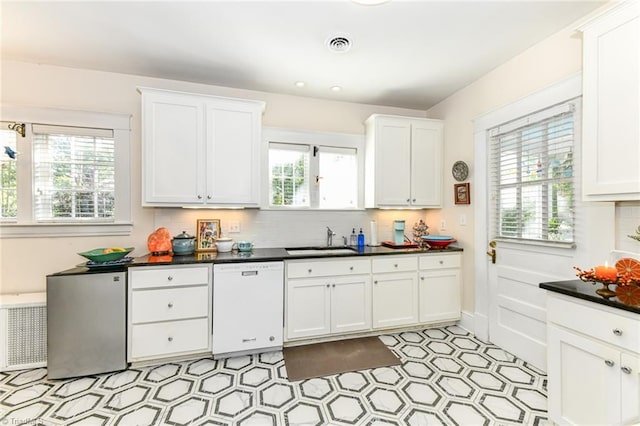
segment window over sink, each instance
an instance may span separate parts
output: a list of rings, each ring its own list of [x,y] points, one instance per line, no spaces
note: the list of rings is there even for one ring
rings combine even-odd
[[[273,129],[264,129],[264,138],[268,154],[266,160],[269,189],[262,192],[268,195],[263,202],[263,208],[282,209],[356,209],[362,207],[363,181],[363,155],[364,137],[355,135]]]

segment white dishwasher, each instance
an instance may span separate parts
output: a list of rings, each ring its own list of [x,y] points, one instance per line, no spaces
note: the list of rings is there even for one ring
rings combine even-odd
[[[213,283],[213,324],[212,347],[214,358],[221,358],[226,356],[269,351],[281,349],[283,344],[284,298],[284,266],[282,261],[276,262],[251,262],[220,264],[214,264]]]

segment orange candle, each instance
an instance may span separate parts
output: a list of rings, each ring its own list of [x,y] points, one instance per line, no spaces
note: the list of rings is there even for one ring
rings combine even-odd
[[[594,272],[596,278],[601,280],[610,281],[617,281],[617,270],[615,267],[611,267],[605,262],[605,266],[596,266]]]

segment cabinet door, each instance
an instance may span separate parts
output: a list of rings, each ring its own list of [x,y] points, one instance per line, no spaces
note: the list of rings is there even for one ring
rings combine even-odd
[[[411,205],[418,207],[441,207],[442,179],[442,162],[443,126],[442,122],[426,122],[417,121],[412,122],[411,135]]]
[[[179,205],[202,204],[204,195],[204,180],[203,176],[204,156],[204,106],[202,101],[196,97],[186,95],[161,93],[153,91],[142,91],[142,121],[143,125],[142,144],[143,205]]]
[[[620,368],[622,372],[621,377],[621,420],[622,424],[640,424],[640,356],[622,353],[621,357]]]
[[[377,274],[373,276],[372,304],[373,306],[373,329],[384,328],[418,323],[418,295],[417,272],[403,272],[397,273]]]
[[[228,102],[207,102],[207,108],[206,162],[207,168],[207,202],[215,204],[229,204],[247,206],[259,206],[260,144],[261,120],[261,104],[255,103],[230,101]]]
[[[287,315],[287,338],[291,339],[329,334],[330,332],[330,285],[327,279],[320,278],[318,279],[301,279],[289,280],[287,286],[287,305],[286,309]]]
[[[410,188],[411,172],[410,168],[411,144],[411,127],[409,122],[403,119],[379,118],[375,128],[375,143],[376,161],[375,168],[376,205],[389,206],[408,206],[410,199]]]
[[[420,273],[419,292],[419,322],[423,323],[448,320],[457,320],[461,318],[460,269],[446,269]]]
[[[583,41],[583,112],[583,193],[586,200],[637,200],[640,196],[640,106],[640,2],[626,2],[585,27]]]
[[[558,424],[581,425],[591,424],[612,425],[620,424],[620,352],[609,346],[552,325],[547,330],[549,388],[548,386],[548,405],[549,419]]]
[[[331,333],[342,333],[356,331],[363,331],[371,329],[371,280],[369,275],[360,275],[359,276],[337,277],[330,278],[331,286]]]

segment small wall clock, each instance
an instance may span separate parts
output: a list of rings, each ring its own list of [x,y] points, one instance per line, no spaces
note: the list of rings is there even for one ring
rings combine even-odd
[[[462,161],[456,161],[453,165],[452,170],[452,174],[454,178],[458,181],[463,181],[467,179],[469,171],[468,167],[466,163]]]

